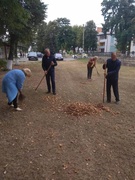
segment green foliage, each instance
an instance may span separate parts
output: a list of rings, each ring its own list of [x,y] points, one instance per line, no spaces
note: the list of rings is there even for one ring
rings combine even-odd
[[[8,37],[10,46],[10,51],[8,59],[13,59],[13,54],[15,51],[15,44],[16,44],[20,41],[25,43],[31,40],[36,31],[38,26],[42,23],[46,16],[45,13],[47,8],[48,7],[39,0],[27,0],[23,1],[19,0],[11,0],[13,1],[7,0],[1,0],[0,13],[0,35],[5,35],[6,31],[7,32],[9,33]]]
[[[78,26],[76,25],[72,27],[72,29],[75,34],[75,47],[82,47],[82,43],[83,39],[82,36],[83,38],[83,26]]]
[[[85,33],[84,40],[84,48],[86,51],[91,50],[96,50],[97,46],[97,35],[96,26],[94,22],[93,21],[89,21],[86,23],[85,30],[84,35]]]
[[[58,48],[63,50],[64,49],[68,49],[68,51],[71,47],[72,46],[76,45],[75,44],[75,33],[73,31],[71,26],[64,26],[59,29],[59,33],[57,39],[58,37]]]
[[[126,52],[126,50],[130,51],[130,46],[131,42],[135,29],[135,23],[134,19],[135,15],[135,1],[133,0],[114,0],[103,0],[102,4],[101,2],[102,8],[102,13],[104,17],[105,24],[103,24],[103,29],[105,33],[110,30],[111,30],[112,35],[114,33],[117,40],[117,48],[124,53]]]
[[[43,48],[44,49],[47,47],[49,47],[52,52],[57,52],[61,49],[62,50],[67,49],[65,50],[70,50],[71,46],[75,46],[75,38],[76,34],[75,33],[72,29],[72,27],[67,24],[69,24],[69,20],[65,18],[59,18],[59,19],[52,21],[51,20],[48,24],[44,23],[39,27],[37,35],[37,46],[39,51],[43,52]]]
[[[7,64],[6,60],[2,59],[0,59],[0,70],[7,70],[6,65]]]
[[[66,18],[59,18],[55,21],[57,22],[59,27],[68,26],[70,25],[70,20],[69,20]]]

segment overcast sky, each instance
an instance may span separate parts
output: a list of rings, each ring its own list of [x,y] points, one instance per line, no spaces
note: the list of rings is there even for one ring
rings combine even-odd
[[[65,18],[69,19],[72,26],[75,25],[85,25],[88,21],[92,20],[95,22],[96,26],[101,27],[101,23],[104,23],[104,20],[101,11],[101,4],[103,0],[43,0],[41,1],[48,5],[47,14],[48,18],[47,16],[46,22],[49,23],[47,22],[55,20],[58,18]]]

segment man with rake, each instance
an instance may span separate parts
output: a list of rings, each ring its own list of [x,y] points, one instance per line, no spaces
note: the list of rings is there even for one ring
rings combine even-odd
[[[111,53],[111,58],[109,59],[107,59],[106,63],[103,64],[103,68],[105,71],[105,73],[104,73],[106,80],[107,78],[106,88],[107,98],[107,102],[110,103],[111,101],[111,87],[113,88],[113,92],[115,97],[116,103],[117,104],[119,104],[120,99],[119,98],[118,83],[119,72],[121,65],[121,61],[118,59],[117,58],[116,53],[114,52]],[[106,71],[107,68],[107,73]]]
[[[45,50],[45,54],[42,59],[42,69],[43,69],[46,76],[46,81],[48,90],[47,93],[51,93],[51,86],[52,84],[52,89],[53,95],[56,95],[56,91],[55,78],[55,66],[57,66],[57,63],[55,57],[50,53],[50,49],[46,48]],[[51,79],[51,83],[50,85],[50,81]]]

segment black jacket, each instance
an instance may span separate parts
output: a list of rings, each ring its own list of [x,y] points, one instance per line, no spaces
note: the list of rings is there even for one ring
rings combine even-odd
[[[109,79],[115,80],[118,79],[118,75],[121,65],[121,61],[117,59],[114,61],[112,59],[108,59],[107,62],[106,66],[104,63],[103,68],[103,69],[107,68],[107,74],[106,78]]]
[[[54,70],[54,66],[57,66],[57,63],[55,57],[52,55],[51,54],[48,58],[45,54],[42,59],[42,69],[45,71],[47,71],[50,66],[50,65],[53,60],[54,64],[55,65],[52,65],[49,71],[50,72]]]

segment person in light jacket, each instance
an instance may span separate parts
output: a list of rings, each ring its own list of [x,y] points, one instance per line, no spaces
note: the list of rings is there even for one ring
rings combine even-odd
[[[21,111],[22,109],[18,107],[18,93],[22,94],[22,90],[24,82],[26,77],[30,77],[31,75],[31,70],[29,68],[25,68],[21,70],[19,69],[15,69],[11,70],[7,73],[5,75],[2,80],[2,92],[6,94],[8,101],[8,105],[12,106],[14,107],[16,111]]]

